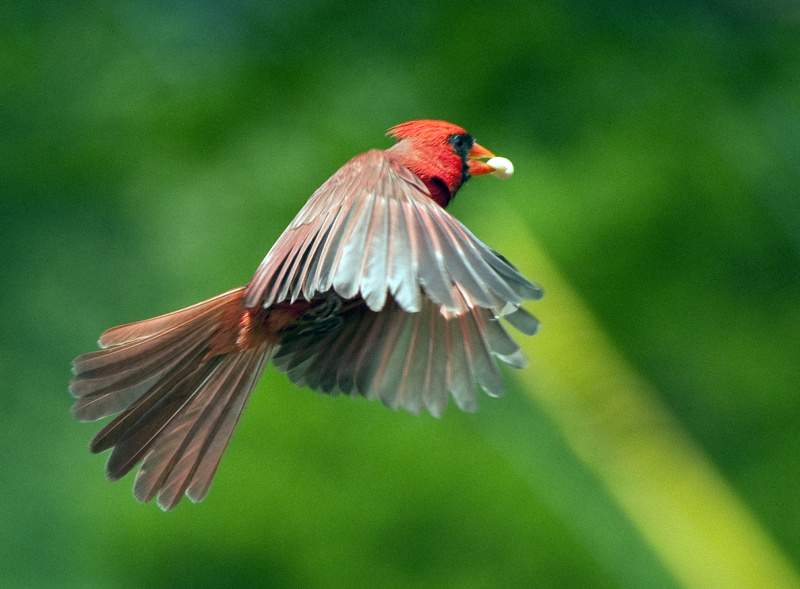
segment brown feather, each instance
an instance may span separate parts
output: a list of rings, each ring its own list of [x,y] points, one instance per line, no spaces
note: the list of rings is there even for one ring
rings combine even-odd
[[[75,375],[69,390],[78,398],[72,412],[80,419],[87,420],[121,412],[94,437],[90,447],[94,453],[113,448],[105,470],[112,481],[118,479],[143,461],[135,488],[136,497],[144,502],[159,494],[159,505],[170,510],[191,487],[195,498],[206,493],[231,434],[263,368],[272,351],[275,334],[307,310],[310,304],[303,302],[296,308],[283,303],[268,312],[251,312],[242,306],[242,287],[194,306],[136,324],[123,326],[106,331],[101,342],[112,347],[77,358],[73,364]]]

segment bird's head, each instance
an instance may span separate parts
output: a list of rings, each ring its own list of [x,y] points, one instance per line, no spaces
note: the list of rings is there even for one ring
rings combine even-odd
[[[387,151],[394,160],[407,168],[423,181],[434,200],[442,206],[446,206],[460,188],[470,177],[490,173],[505,179],[513,173],[513,167],[508,159],[496,157],[491,152],[477,143],[471,135],[461,127],[444,121],[428,120],[409,121],[393,127],[387,132],[399,142]]]

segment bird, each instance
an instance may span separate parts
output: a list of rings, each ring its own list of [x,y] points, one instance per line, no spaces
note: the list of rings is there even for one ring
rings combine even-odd
[[[386,150],[373,149],[351,159],[313,193],[269,251],[248,284],[189,307],[157,317],[108,329],[99,337],[99,350],[75,358],[68,391],[76,398],[71,411],[79,421],[93,421],[116,414],[90,441],[91,453],[110,451],[105,476],[114,482],[139,465],[133,488],[135,498],[144,503],[156,498],[162,510],[172,510],[185,495],[195,503],[205,498],[226,448],[260,376],[269,360],[295,384],[323,393],[378,398],[388,407],[441,417],[451,396],[460,410],[476,411],[480,388],[493,397],[505,392],[498,360],[514,368],[524,368],[527,359],[500,319],[529,336],[539,331],[539,321],[521,306],[524,301],[540,299],[543,289],[525,278],[507,259],[483,243],[444,209],[472,176],[491,174],[504,178],[513,174],[513,164],[483,147],[464,129],[446,121],[416,120],[394,126],[386,133],[397,141]]]

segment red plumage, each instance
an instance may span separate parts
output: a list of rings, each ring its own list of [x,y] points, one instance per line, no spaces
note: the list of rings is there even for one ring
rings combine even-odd
[[[503,383],[495,358],[520,369],[526,358],[498,320],[500,316],[525,334],[534,334],[539,323],[520,306],[524,299],[538,299],[542,292],[501,256],[489,248],[443,209],[468,177],[492,172],[492,166],[478,159],[493,156],[460,127],[441,121],[411,121],[389,130],[398,142],[386,151],[373,150],[354,158],[329,179],[310,198],[267,255],[248,285],[174,313],[108,330],[99,338],[102,350],[77,357],[69,390],[77,399],[72,411],[79,420],[93,420],[120,413],[92,439],[93,453],[111,449],[106,476],[115,481],[142,462],[133,488],[136,498],[145,502],[157,496],[160,507],[171,510],[185,493],[195,502],[205,498],[222,455],[261,373],[269,359],[295,383],[326,393],[380,398],[387,406],[442,415],[451,394],[460,409],[476,410],[478,386],[494,397],[503,393]]]

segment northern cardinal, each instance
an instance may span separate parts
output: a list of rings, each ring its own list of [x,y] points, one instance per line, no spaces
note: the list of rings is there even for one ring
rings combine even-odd
[[[517,369],[527,360],[497,318],[502,317],[524,334],[534,335],[539,322],[520,306],[523,300],[541,298],[542,291],[443,209],[467,179],[481,174],[511,175],[511,163],[480,146],[463,128],[443,121],[417,120],[394,126],[389,132],[398,142],[387,150],[371,150],[350,160],[314,193],[268,253],[249,284],[187,308],[155,318],[109,329],[100,336],[100,350],[77,357],[69,390],[77,399],[71,411],[83,422],[120,413],[94,436],[89,449],[95,453],[113,448],[105,468],[108,479],[117,480],[142,461],[134,486],[135,497],[144,503],[158,495],[158,503],[165,511],[175,507],[185,493],[194,502],[205,498],[221,458],[260,375],[269,359],[295,383],[325,393],[380,398],[386,406],[441,416],[451,395],[462,410],[475,411],[478,385],[494,397],[505,390],[494,356]]]

